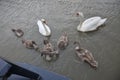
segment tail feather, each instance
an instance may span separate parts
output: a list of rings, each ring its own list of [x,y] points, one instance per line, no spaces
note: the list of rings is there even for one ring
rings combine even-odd
[[[98,24],[98,26],[100,26],[104,24],[106,22],[107,18],[105,18],[101,20],[100,21]]]

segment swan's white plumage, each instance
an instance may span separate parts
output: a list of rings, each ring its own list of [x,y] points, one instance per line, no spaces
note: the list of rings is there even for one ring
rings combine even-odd
[[[98,24],[98,26],[100,26],[106,22],[107,18],[104,18],[103,20],[102,18]]]
[[[42,21],[38,20],[37,25],[38,23],[39,31],[43,36],[50,36],[51,35],[51,31],[49,27],[44,23]]]
[[[100,26],[104,24],[107,19],[108,18],[102,19],[100,18],[102,17],[97,16],[95,17],[93,17],[86,20],[81,24],[78,25],[77,30],[79,31],[86,32],[95,30]]]

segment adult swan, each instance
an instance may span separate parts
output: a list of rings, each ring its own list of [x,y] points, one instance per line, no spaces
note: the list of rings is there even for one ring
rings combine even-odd
[[[82,22],[84,23],[81,23],[81,21],[77,28],[77,30],[83,32],[87,32],[96,30],[99,26],[103,25],[107,19],[107,18],[102,19],[101,17],[97,16],[89,18]],[[84,16],[82,12],[78,12],[77,15],[78,17],[78,15],[82,16],[83,19]]]
[[[43,36],[50,36],[51,34],[51,30],[50,29],[46,24],[46,23],[45,19],[40,19],[42,20],[38,20],[37,25],[38,23],[39,31]]]

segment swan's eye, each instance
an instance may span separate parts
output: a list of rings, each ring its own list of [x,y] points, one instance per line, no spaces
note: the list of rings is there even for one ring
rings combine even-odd
[[[81,12],[77,12],[76,15],[79,16],[84,17],[84,14]]]

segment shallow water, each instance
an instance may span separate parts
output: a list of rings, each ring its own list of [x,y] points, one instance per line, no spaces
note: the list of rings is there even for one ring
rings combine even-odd
[[[118,0],[0,0],[0,56],[4,57],[12,61],[24,62],[27,63],[32,64],[36,66],[44,68],[48,70],[53,71],[66,76],[72,79],[73,80],[120,80],[119,73],[120,75],[120,34],[120,26],[119,28],[120,22],[120,1]],[[44,61],[41,57],[39,53],[33,50],[27,49],[22,45],[21,40],[21,39],[16,37],[11,30],[11,28],[21,28],[25,33],[26,34],[22,37],[25,39],[30,39],[35,40],[42,49],[43,43],[44,36],[43,38],[38,31],[37,23],[37,19],[45,18],[52,31],[52,35],[50,39],[54,46],[56,46],[56,43],[61,34],[66,31],[69,35],[70,43],[66,50],[61,51],[59,59],[53,62],[48,62]],[[77,26],[82,19],[75,16],[75,12],[82,11],[84,14],[86,19],[93,16],[101,16],[102,18],[106,17],[108,19],[105,26],[99,28],[99,30],[93,32],[87,33],[76,32],[76,28]],[[93,55],[98,62],[99,66],[97,70],[92,69],[89,65],[80,61],[76,56],[74,51],[74,47],[73,43],[75,40],[80,41],[81,45],[89,50],[93,53]]]

